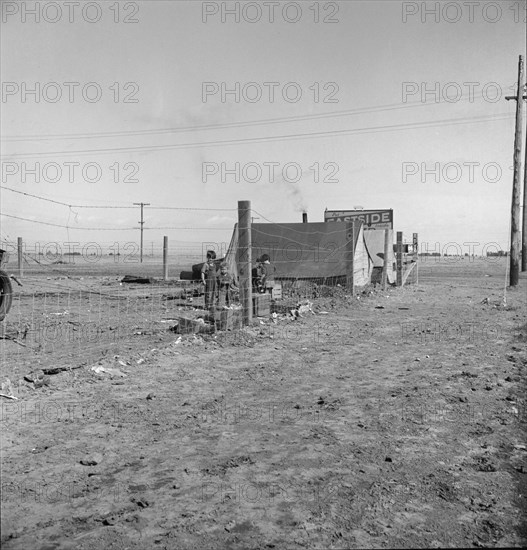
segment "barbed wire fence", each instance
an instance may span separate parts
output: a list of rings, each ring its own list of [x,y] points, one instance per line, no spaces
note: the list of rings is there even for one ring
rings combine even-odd
[[[0,324],[0,357],[4,364],[13,363],[21,374],[28,371],[62,369],[115,357],[132,350],[145,350],[155,347],[155,342],[172,330],[179,333],[216,333],[221,327],[204,307],[203,288],[191,267],[205,260],[207,250],[214,249],[219,259],[227,253],[230,240],[213,242],[192,240],[171,242],[168,248],[169,277],[165,281],[163,265],[164,241],[146,238],[141,263],[139,246],[136,240],[113,240],[78,242],[70,236],[70,230],[115,232],[132,231],[139,237],[138,227],[104,227],[82,226],[78,223],[81,209],[113,209],[138,211],[135,206],[75,205],[2,187],[6,190],[67,208],[67,220],[64,224],[1,213],[3,217],[19,220],[25,224],[45,224],[65,230],[65,239],[53,242],[23,240],[22,244],[11,235],[0,234],[0,248],[8,252],[3,269],[14,275],[13,282],[14,290],[11,311]],[[305,280],[277,276],[281,292],[273,296],[271,313],[287,315],[302,301],[323,298],[347,299],[346,277]],[[197,231],[222,231],[230,237],[236,221],[237,209],[220,209],[144,206],[152,210],[228,213],[228,227],[202,226],[176,226],[144,227],[145,231],[190,231],[192,236]],[[182,319],[194,320],[201,318],[207,321],[207,327],[191,323],[183,328]],[[261,213],[254,211],[260,219],[274,223]],[[122,281],[125,275],[133,276],[131,284]],[[188,280],[181,280],[179,276],[185,270]],[[257,251],[253,251],[253,264],[257,258]],[[233,301],[237,306],[238,296],[234,293]],[[23,275],[17,283],[21,266]],[[279,276],[280,260],[276,260]],[[306,255],[314,252],[302,250]]]
[[[168,253],[169,277],[164,281],[164,241],[146,238],[141,262],[138,239],[121,240],[124,233],[133,232],[139,237],[138,227],[119,226],[105,227],[81,225],[83,209],[138,210],[135,206],[80,205],[67,203],[1,186],[2,190],[25,196],[67,210],[65,224],[1,212],[4,221],[17,220],[22,227],[47,226],[57,228],[58,237],[53,242],[21,239],[3,232],[0,236],[0,249],[6,251],[1,268],[11,276],[13,289],[11,310],[0,323],[0,358],[4,366],[15,365],[19,375],[41,369],[45,372],[93,362],[105,358],[114,358],[125,351],[151,349],[157,338],[178,325],[177,320],[183,313],[199,315],[202,290],[199,283],[179,280],[180,272],[204,260],[208,248],[216,248],[220,253],[225,251],[226,243],[204,242],[192,239],[170,243]],[[197,230],[231,232],[236,219],[233,215],[230,227],[169,225],[144,228],[146,234],[160,230],[195,235]],[[115,232],[121,239],[83,242],[73,236],[88,232]],[[151,206],[151,210],[217,212],[230,210],[218,209]],[[122,282],[125,275],[146,279],[147,284],[129,284]],[[26,234],[36,234],[29,228]]]

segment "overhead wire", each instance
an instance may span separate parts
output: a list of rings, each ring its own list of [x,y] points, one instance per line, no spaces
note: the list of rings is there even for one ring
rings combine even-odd
[[[344,116],[349,116],[386,111],[438,105],[437,101],[427,102],[416,100],[407,102],[402,104],[398,103],[336,111],[328,113],[318,113],[306,115],[297,115],[267,119],[262,119],[193,126],[186,126],[145,130],[134,130],[111,132],[81,133],[75,134],[39,134],[14,136],[10,135],[3,137],[3,141],[27,141],[34,140],[45,141],[65,139],[93,139],[149,135],[159,135],[193,131],[199,131],[234,128],[272,124],[279,124],[291,122],[299,122],[329,118],[340,118]],[[445,100],[445,104],[452,104],[461,101],[480,99],[485,94],[481,93],[475,94],[462,94],[457,101],[449,101]]]
[[[355,135],[367,133],[388,132],[402,130],[415,130],[425,128],[452,125],[478,123],[511,119],[511,113],[500,113],[495,115],[486,115],[478,117],[472,117],[445,119],[424,122],[388,125],[351,129],[289,134],[276,136],[195,142],[176,144],[146,146],[72,150],[35,153],[5,154],[6,158],[18,159],[23,158],[40,158],[62,156],[94,154],[136,153],[167,150],[193,148],[246,144],[309,139],[314,138],[324,138],[342,135]]]
[[[0,216],[3,216],[20,220],[45,225],[63,228],[66,228],[82,230],[97,230],[101,231],[126,230],[137,230],[137,227],[129,228],[124,227],[122,228],[101,228],[81,227],[71,226],[60,224],[51,223],[38,220],[33,220],[26,218],[8,214],[0,213]]]
[[[21,191],[0,185],[0,189],[2,189],[41,200],[72,208],[101,209],[132,209],[136,210],[136,206],[118,206],[96,205],[80,205],[70,204]],[[144,209],[161,210],[173,210],[196,211],[228,211],[230,212],[237,210],[233,208],[212,208],[168,207],[159,207],[145,206]]]

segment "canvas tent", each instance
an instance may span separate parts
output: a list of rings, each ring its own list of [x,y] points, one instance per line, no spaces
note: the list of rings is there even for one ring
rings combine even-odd
[[[252,249],[252,262],[255,263],[257,258],[265,253],[269,255],[276,268],[275,279],[306,279],[327,282],[345,278],[347,270],[347,249],[352,236],[347,234],[348,224],[329,224],[325,222],[316,223],[286,223],[282,224],[270,223],[256,223],[251,225]],[[370,282],[374,263],[366,245],[362,224],[355,224],[354,245],[354,285],[362,286]],[[237,277],[238,273],[236,259],[238,244],[237,226],[235,226],[230,245],[225,258],[231,272]]]
[[[382,271],[384,263],[384,248],[385,230],[375,230],[373,231],[365,231],[364,234],[365,241],[369,254],[373,261],[373,265],[372,282],[380,282],[382,277]],[[387,279],[390,284],[396,284],[396,260],[393,248],[393,230],[389,229],[388,242],[389,242],[388,251],[388,264]]]
[[[269,255],[277,270],[276,279],[314,279],[329,283],[346,278],[346,251],[348,239],[346,232],[348,227],[346,223],[321,223],[252,224],[252,261],[254,265],[258,257],[265,253]],[[354,284],[359,287],[372,282],[380,282],[384,260],[384,231],[364,231],[362,224],[356,224],[354,244]],[[238,232],[236,224],[224,259],[230,272],[238,279],[237,251],[238,245]],[[389,230],[388,282],[393,285],[396,281],[396,262],[393,247],[393,230]],[[195,273],[190,272],[184,278],[193,278],[199,281],[202,264],[197,264],[194,268]]]

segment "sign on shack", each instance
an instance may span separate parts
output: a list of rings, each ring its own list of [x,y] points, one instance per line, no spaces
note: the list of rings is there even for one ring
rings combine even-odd
[[[393,210],[348,210],[344,211],[328,210],[324,211],[324,222],[337,222],[359,220],[363,223],[364,230],[376,230],[393,229]]]

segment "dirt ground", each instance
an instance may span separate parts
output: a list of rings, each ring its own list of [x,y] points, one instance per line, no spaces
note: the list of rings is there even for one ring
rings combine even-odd
[[[504,294],[505,263],[481,260],[452,262],[422,262],[419,285],[316,298],[312,314],[300,319],[256,320],[254,326],[240,331],[205,335],[178,335],[170,330],[171,320],[195,302],[168,299],[171,285],[123,288],[115,278],[84,279],[81,284],[106,292],[105,297],[80,290],[76,280],[27,279],[2,329],[17,340],[0,340],[2,393],[15,395],[19,400],[2,399],[2,548],[47,550],[64,549],[266,549],[496,547],[527,546],[526,511],[527,469],[525,385],[527,368],[527,279],[522,275],[519,287]],[[73,332],[53,338],[39,324],[58,319]],[[97,328],[95,338],[77,335],[90,323]],[[57,374],[37,374],[54,366],[70,368]]]

